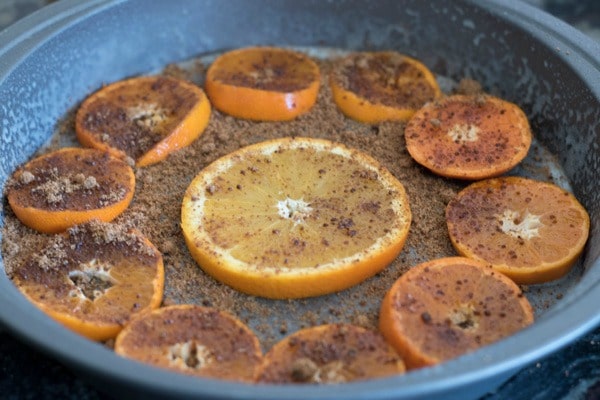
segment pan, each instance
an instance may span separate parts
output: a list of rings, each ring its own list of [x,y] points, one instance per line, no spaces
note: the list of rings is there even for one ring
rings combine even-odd
[[[110,394],[118,397],[250,399],[341,399],[476,398],[500,385],[521,367],[565,346],[600,323],[596,307],[600,300],[600,188],[600,47],[582,34],[537,9],[520,2],[491,1],[366,1],[356,0],[326,1],[210,0],[142,1],[93,0],[56,2],[0,33],[0,185],[3,189],[9,175],[51,137],[62,117],[101,84],[160,69],[165,65],[237,47],[266,44],[304,48],[318,47],[351,50],[393,49],[422,60],[438,75],[455,81],[465,76],[478,80],[490,92],[520,105],[527,113],[538,142],[546,149],[563,185],[571,189],[588,211],[592,221],[590,238],[579,263],[567,277],[530,294],[536,310],[536,324],[500,342],[438,366],[384,379],[331,386],[256,386],[188,377],[160,370],[121,358],[105,347],[65,330],[26,301],[8,279],[0,257],[0,320],[15,335],[66,364]],[[318,310],[324,299],[316,299],[310,306]],[[1,224],[8,206],[3,198]]]

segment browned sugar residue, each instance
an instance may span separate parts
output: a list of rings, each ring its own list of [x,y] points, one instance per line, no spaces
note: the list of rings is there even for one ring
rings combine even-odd
[[[130,190],[125,183],[129,182],[128,169],[122,162],[111,157],[107,153],[93,152],[82,155],[63,152],[36,160],[28,166],[17,171],[7,185],[12,200],[23,206],[55,211],[60,210],[81,210],[103,208],[122,200]],[[76,170],[73,165],[78,165]]]
[[[213,110],[209,124],[204,133],[190,146],[180,150],[156,165],[136,169],[136,191],[132,204],[115,222],[139,229],[163,254],[165,266],[165,304],[180,304],[189,303],[216,307],[230,312],[249,324],[258,335],[264,349],[269,349],[276,340],[301,328],[329,322],[342,322],[355,323],[372,328],[376,327],[380,302],[392,283],[412,265],[441,256],[455,255],[447,234],[444,211],[446,205],[463,184],[433,175],[413,161],[405,148],[403,123],[391,122],[369,125],[352,121],[339,112],[332,100],[327,79],[331,70],[330,62],[319,62],[322,80],[317,103],[310,111],[294,120],[286,122],[253,122],[234,118]],[[185,190],[195,175],[212,161],[243,146],[269,139],[288,136],[302,136],[323,138],[340,142],[363,151],[375,158],[403,183],[408,194],[413,217],[410,233],[403,251],[391,265],[374,277],[355,287],[336,294],[301,300],[269,300],[242,294],[213,280],[200,269],[191,257],[184,242],[180,226],[180,208]],[[45,237],[23,226],[7,207],[2,248],[7,271],[13,270],[33,248],[39,247]],[[51,143],[50,149],[75,141],[72,113],[60,125],[61,129]],[[197,62],[189,72],[174,66],[167,68],[167,72],[202,81],[203,66]],[[368,208],[377,205],[364,205]]]

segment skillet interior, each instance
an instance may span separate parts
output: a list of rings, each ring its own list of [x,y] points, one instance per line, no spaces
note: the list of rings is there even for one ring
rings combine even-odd
[[[526,5],[507,6],[501,1],[491,1],[484,7],[466,2],[379,1],[300,2],[188,1],[152,3],[138,1],[120,2],[59,3],[24,21],[3,34],[7,44],[2,50],[0,68],[1,186],[15,166],[29,157],[53,132],[58,118],[100,84],[155,69],[162,65],[212,51],[253,44],[320,45],[353,49],[382,49],[393,48],[423,60],[438,73],[457,79],[467,75],[481,81],[488,90],[523,106],[530,118],[535,134],[560,160],[577,196],[591,214],[592,234],[580,268],[584,278],[558,304],[542,314],[535,326],[489,348],[435,368],[395,378],[331,388],[250,388],[235,384],[195,380],[161,372],[122,360],[104,349],[58,327],[22,299],[4,274],[0,274],[3,322],[21,336],[92,375],[98,382],[111,381],[113,390],[142,390],[155,394],[201,394],[207,396],[263,398],[359,397],[380,398],[442,393],[474,397],[491,389],[519,367],[574,339],[599,321],[592,308],[600,299],[600,291],[593,286],[600,281],[598,217],[600,206],[597,184],[600,172],[600,136],[598,132],[599,75],[597,46],[567,26]]]

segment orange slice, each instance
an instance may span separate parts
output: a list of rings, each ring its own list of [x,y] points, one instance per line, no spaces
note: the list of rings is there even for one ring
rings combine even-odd
[[[428,68],[419,61],[396,52],[388,51],[386,52],[364,52],[351,54],[337,61],[330,76],[330,84],[334,101],[340,110],[347,116],[355,120],[366,123],[374,123],[391,120],[406,121],[422,106],[427,102],[437,98],[441,95],[441,91],[434,76]]]
[[[65,233],[53,236],[45,248],[36,253],[15,270],[12,279],[20,291],[39,308],[57,321],[76,332],[93,340],[106,340],[115,337],[132,316],[158,307],[162,301],[164,277],[162,256],[148,240],[139,233],[127,230],[115,224],[92,221],[71,228]]]
[[[508,171],[524,159],[531,145],[532,135],[527,117],[517,105],[494,97],[478,94],[480,95],[454,95],[428,104],[415,113],[405,128],[405,135],[407,150],[415,161],[437,174],[451,178],[474,180],[498,176]]]
[[[426,262],[414,267],[396,281],[385,296],[380,311],[380,331],[402,356],[409,369],[434,365],[472,351],[519,331],[533,322],[533,313],[531,305],[515,283],[505,276],[496,272],[489,266],[479,261],[461,257],[449,257]]]
[[[405,369],[404,363],[396,351],[388,344],[380,333],[352,325],[329,324],[303,329],[281,340],[266,354],[257,375],[257,382],[278,384],[297,383],[314,383],[333,384],[377,378],[404,373]]]
[[[590,222],[588,213],[572,194],[552,184],[519,177],[503,177],[476,182],[461,191],[447,206],[446,217],[450,238],[455,248],[461,255],[485,261],[518,283],[527,284],[541,283],[559,278],[568,272],[583,250],[589,234]]]
[[[205,90],[215,108],[235,117],[253,120],[274,121],[290,120],[306,112],[315,104],[320,84],[320,73],[317,64],[304,54],[286,49],[270,47],[251,47],[230,51],[220,56],[212,63],[207,72],[205,84]]]
[[[121,158],[129,157],[134,160],[137,166],[145,166],[156,163],[164,159],[171,153],[192,143],[204,130],[208,123],[211,109],[210,104],[202,89],[191,83],[170,77],[158,76],[146,76],[116,82],[101,89],[87,98],[81,105],[76,116],[75,125],[77,137],[82,145],[108,151]]]
[[[33,159],[15,171],[8,186],[7,195],[9,203],[17,218],[27,226],[44,233],[55,233],[63,231],[71,226],[95,219],[108,222],[120,215],[129,205],[133,197],[135,188],[135,177],[132,169],[124,162],[105,152],[93,149],[65,148]]]
[[[177,305],[158,309],[137,317],[125,327],[117,337],[114,347],[116,354],[155,366],[187,374],[211,378],[251,382],[254,378],[255,371],[262,359],[262,352],[259,341],[253,332],[244,324],[229,314],[219,310],[192,305]]]
[[[302,138],[288,138],[259,143],[243,148],[216,161],[200,172],[189,185],[182,203],[182,228],[189,250],[202,269],[220,281],[242,292],[270,298],[294,298],[316,296],[341,290],[359,283],[387,266],[400,252],[407,237],[411,218],[407,195],[401,183],[373,159],[365,154],[325,140]]]

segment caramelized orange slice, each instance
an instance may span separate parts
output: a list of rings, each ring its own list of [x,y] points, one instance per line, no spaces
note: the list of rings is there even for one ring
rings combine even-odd
[[[525,158],[531,144],[532,136],[527,117],[517,105],[494,97],[479,94],[477,95],[455,95],[427,104],[412,117],[405,129],[405,137],[408,151],[415,161],[437,174],[452,178],[474,180],[497,176],[510,170]]]
[[[414,267],[398,279],[385,296],[380,311],[380,331],[402,356],[409,369],[434,365],[475,350],[485,345],[495,342],[533,323],[533,312],[531,306],[516,284],[502,274],[496,272],[489,266],[479,261],[461,257],[448,257],[427,262]]]
[[[12,278],[16,286],[27,298],[48,315],[72,330],[93,340],[113,339],[133,315],[158,307],[162,300],[164,277],[162,256],[154,246],[143,236],[114,224],[92,221],[71,228],[65,233],[53,236],[46,247],[33,255],[14,271]]]
[[[590,222],[588,213],[572,194],[552,184],[519,177],[505,177],[481,181],[472,184],[460,192],[447,206],[446,215],[450,238],[457,251],[462,255],[485,261],[518,283],[527,284],[541,283],[559,278],[568,272],[583,250],[589,234]]]
[[[289,383],[312,383],[333,384],[377,378],[404,373],[405,369],[404,363],[399,355],[384,339],[380,333],[356,326],[344,324],[330,324],[303,329],[281,340],[266,354],[257,375],[257,382],[262,383],[284,384]]]
[[[271,298],[294,298],[315,296],[341,290],[361,282],[386,267],[400,252],[408,235],[411,215],[407,196],[403,186],[392,174],[373,159],[365,154],[325,140],[302,138],[288,138],[264,142],[246,147],[222,157],[200,172],[189,185],[182,203],[182,228],[188,248],[202,269],[220,281],[246,293]]]
[[[206,128],[210,115],[210,104],[202,89],[191,83],[170,77],[158,76],[146,76],[120,81],[104,87],[87,98],[80,107],[77,113],[75,123],[77,137],[82,145],[108,151],[121,158],[129,157],[134,160],[137,166],[145,166],[156,163],[164,159],[171,153],[192,143]]]
[[[441,95],[441,91],[434,76],[428,68],[419,61],[396,52],[364,52],[351,54],[337,61],[330,76],[330,82],[333,98],[339,109],[347,116],[360,122],[373,123],[391,120],[406,121],[422,106],[427,102],[437,98]]]
[[[251,47],[230,51],[220,56],[212,63],[207,72],[205,84],[206,92],[215,108],[235,117],[253,120],[274,121],[290,120],[306,112],[315,104],[320,84],[320,73],[317,64],[304,54],[286,49],[270,47]]]
[[[191,375],[221,379],[251,382],[254,378],[255,371],[262,359],[262,352],[258,339],[250,329],[240,321],[225,312],[214,309],[191,305],[178,305],[161,308],[137,317],[123,329],[115,341],[115,352],[119,355],[152,365]]]
[[[135,187],[135,177],[132,169],[124,162],[105,152],[93,149],[65,148],[33,159],[15,171],[8,186],[7,195],[9,203],[17,218],[27,226],[44,233],[55,233],[63,231],[71,226],[95,219],[108,222],[120,215],[128,206],[133,198]]]

